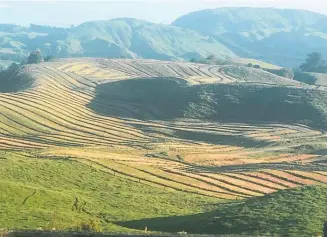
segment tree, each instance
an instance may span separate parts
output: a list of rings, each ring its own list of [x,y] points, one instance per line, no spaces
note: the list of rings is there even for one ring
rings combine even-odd
[[[190,61],[190,62],[195,63],[199,62],[194,58],[193,57]]]
[[[254,65],[253,68],[260,69],[261,68],[260,65]]]
[[[253,67],[253,64],[252,63],[248,63],[247,66],[248,67]]]
[[[308,55],[305,62],[301,65],[300,64],[300,69],[305,72],[325,73],[327,73],[327,64],[325,60],[323,60],[322,54],[315,52],[309,54]]]
[[[41,52],[38,50],[31,52],[27,60],[27,63],[30,64],[36,64],[41,63],[43,59],[42,56]]]

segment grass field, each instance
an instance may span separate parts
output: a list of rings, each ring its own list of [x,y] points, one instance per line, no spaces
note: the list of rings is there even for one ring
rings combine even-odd
[[[322,236],[323,224],[327,217],[326,212],[326,200],[327,190],[326,186],[308,186],[295,189],[282,191],[258,198],[254,199],[250,199],[244,202],[228,204],[219,204],[214,212],[209,212],[195,215],[191,215],[179,217],[161,218],[150,218],[145,220],[137,221],[124,222],[123,225],[131,228],[141,228],[141,225],[146,225],[152,229],[163,231],[168,229],[178,231],[181,227],[190,233],[198,231],[203,233],[212,234],[227,233],[232,235],[241,233],[253,236],[313,236]]]
[[[262,61],[254,59],[246,58],[237,58],[232,60],[234,61],[232,62],[238,63],[243,65],[247,65],[251,63],[251,64],[255,65],[259,65],[261,68],[268,69],[281,69],[281,67],[276,65],[272,64]]]
[[[325,131],[327,97],[324,85],[314,86],[279,77],[257,69],[235,66],[223,66],[143,60],[67,59],[25,67],[24,72],[34,80],[33,86],[26,90],[0,93],[0,141],[1,157],[0,216],[0,228],[49,228],[66,229],[75,228],[83,222],[98,220],[105,231],[137,231],[118,223],[155,218],[192,215],[215,211],[217,203],[226,203],[262,197],[268,194],[303,186],[320,185],[327,183],[327,172],[326,161],[327,139]],[[78,207],[72,206],[78,198]],[[169,228],[162,231],[177,231]],[[197,232],[207,232],[200,228]]]
[[[119,175],[115,175],[95,167],[68,159],[38,159],[27,153],[10,152],[2,153],[0,163],[0,185],[1,189],[0,198],[0,225],[4,228],[35,229],[40,227],[46,229],[72,229],[80,227],[81,223],[89,223],[94,220],[101,221],[102,231],[130,231],[114,224],[114,222],[164,216],[190,214],[212,209],[219,200],[215,198],[211,198],[177,191],[168,191],[163,188],[150,186],[145,183],[127,179]]]

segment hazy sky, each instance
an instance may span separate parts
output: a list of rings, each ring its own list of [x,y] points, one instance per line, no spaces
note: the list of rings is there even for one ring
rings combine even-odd
[[[65,26],[69,26],[73,24],[79,24],[86,21],[99,20],[106,20],[118,17],[129,17],[147,20],[158,23],[170,23],[178,17],[182,15],[196,10],[213,8],[242,6],[259,7],[294,8],[299,9],[303,9],[322,13],[327,15],[327,0],[147,0],[139,1],[135,0],[123,1],[119,0],[113,1],[108,0],[98,1],[78,1],[74,0],[68,1],[63,0],[25,1],[24,0],[18,1],[17,0],[5,1],[0,0],[0,23],[12,23],[24,25],[29,25],[30,23],[48,25]]]

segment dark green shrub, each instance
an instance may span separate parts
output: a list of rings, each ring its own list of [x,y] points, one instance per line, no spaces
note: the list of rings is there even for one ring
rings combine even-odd
[[[42,53],[40,51],[36,50],[36,51],[31,52],[27,60],[27,63],[30,64],[37,64],[42,62],[43,60]]]

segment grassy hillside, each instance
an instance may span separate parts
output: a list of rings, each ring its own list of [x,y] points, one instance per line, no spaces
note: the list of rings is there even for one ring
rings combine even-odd
[[[188,232],[205,233],[243,234],[257,236],[317,236],[322,234],[323,224],[327,218],[326,211],[326,200],[327,190],[326,186],[311,186],[295,189],[282,191],[262,197],[252,199],[242,202],[230,204],[220,204],[214,212],[188,216],[182,216],[170,218],[157,218],[121,223],[125,226],[137,228],[143,225],[147,225],[151,229],[163,231],[170,229],[177,230],[181,228]]]
[[[93,221],[99,222],[103,231],[128,231],[113,223],[117,221],[135,220],[144,218],[196,213],[212,208],[219,200],[202,196],[152,187],[146,184],[131,180],[124,179],[119,175],[115,176],[98,168],[68,159],[39,159],[27,153],[1,152],[0,164],[0,224],[1,228],[35,229],[40,227],[45,228],[68,229],[81,228],[82,223],[89,224]]]
[[[173,25],[193,30],[205,35],[214,37],[221,42],[239,56],[249,58],[254,58],[282,66],[287,67],[292,67],[300,65],[304,60],[306,55],[311,52],[315,51],[323,53],[326,52],[326,33],[324,29],[327,16],[306,11],[268,8],[218,8],[220,9],[204,10],[191,13],[181,17],[176,20]]]
[[[235,58],[231,61],[234,63],[239,64],[246,66],[249,64],[255,65],[259,65],[261,68],[266,69],[277,70],[282,68],[276,65],[270,64],[259,60],[247,58]]]
[[[193,224],[190,231],[198,232],[209,228],[205,224],[211,218],[208,212],[216,213],[217,203],[229,203],[242,200],[250,200],[283,190],[310,185],[327,184],[326,161],[327,137],[323,127],[325,120],[325,87],[304,84],[257,69],[234,65],[212,65],[150,60],[104,59],[81,58],[77,59],[62,59],[36,65],[29,65],[19,69],[34,80],[30,87],[0,93],[0,217],[0,227],[34,229],[38,227],[64,229],[75,228],[83,222],[99,223],[105,231],[134,231],[145,228],[143,224],[136,226],[127,226],[126,222],[165,217],[173,219],[166,224],[175,224],[174,216],[205,215],[204,226]],[[181,224],[180,228],[170,227],[162,231],[186,231]],[[155,227],[149,227],[148,231],[156,231]],[[302,230],[297,225],[293,231]],[[249,224],[261,226],[254,221]],[[282,228],[283,222],[275,225]]]
[[[103,84],[97,87],[95,99],[88,106],[96,112],[107,116],[128,117],[147,120],[151,119],[162,120],[182,118],[192,118],[207,119],[212,121],[246,123],[269,122],[296,123],[301,123],[315,127],[325,128],[327,120],[327,112],[325,109],[327,105],[327,93],[323,91],[316,91],[306,88],[292,88],[277,86],[266,86],[265,83],[273,83],[275,79],[283,80],[267,72],[264,83],[260,85],[241,83],[231,85],[227,84],[211,84],[191,86],[187,86],[186,82],[171,79],[159,78],[126,80],[112,83]],[[106,110],[98,106],[99,101],[102,104],[122,103],[126,105],[132,104],[140,109],[132,114],[125,110]],[[252,69],[243,68],[242,71],[230,67],[224,69],[227,74],[234,75],[244,73],[238,77],[244,80],[249,79],[255,81],[257,76],[254,69],[252,74],[247,71]],[[261,80],[264,73],[260,72],[257,78]],[[284,79],[286,83],[289,80]],[[249,74],[249,78],[245,77]]]

